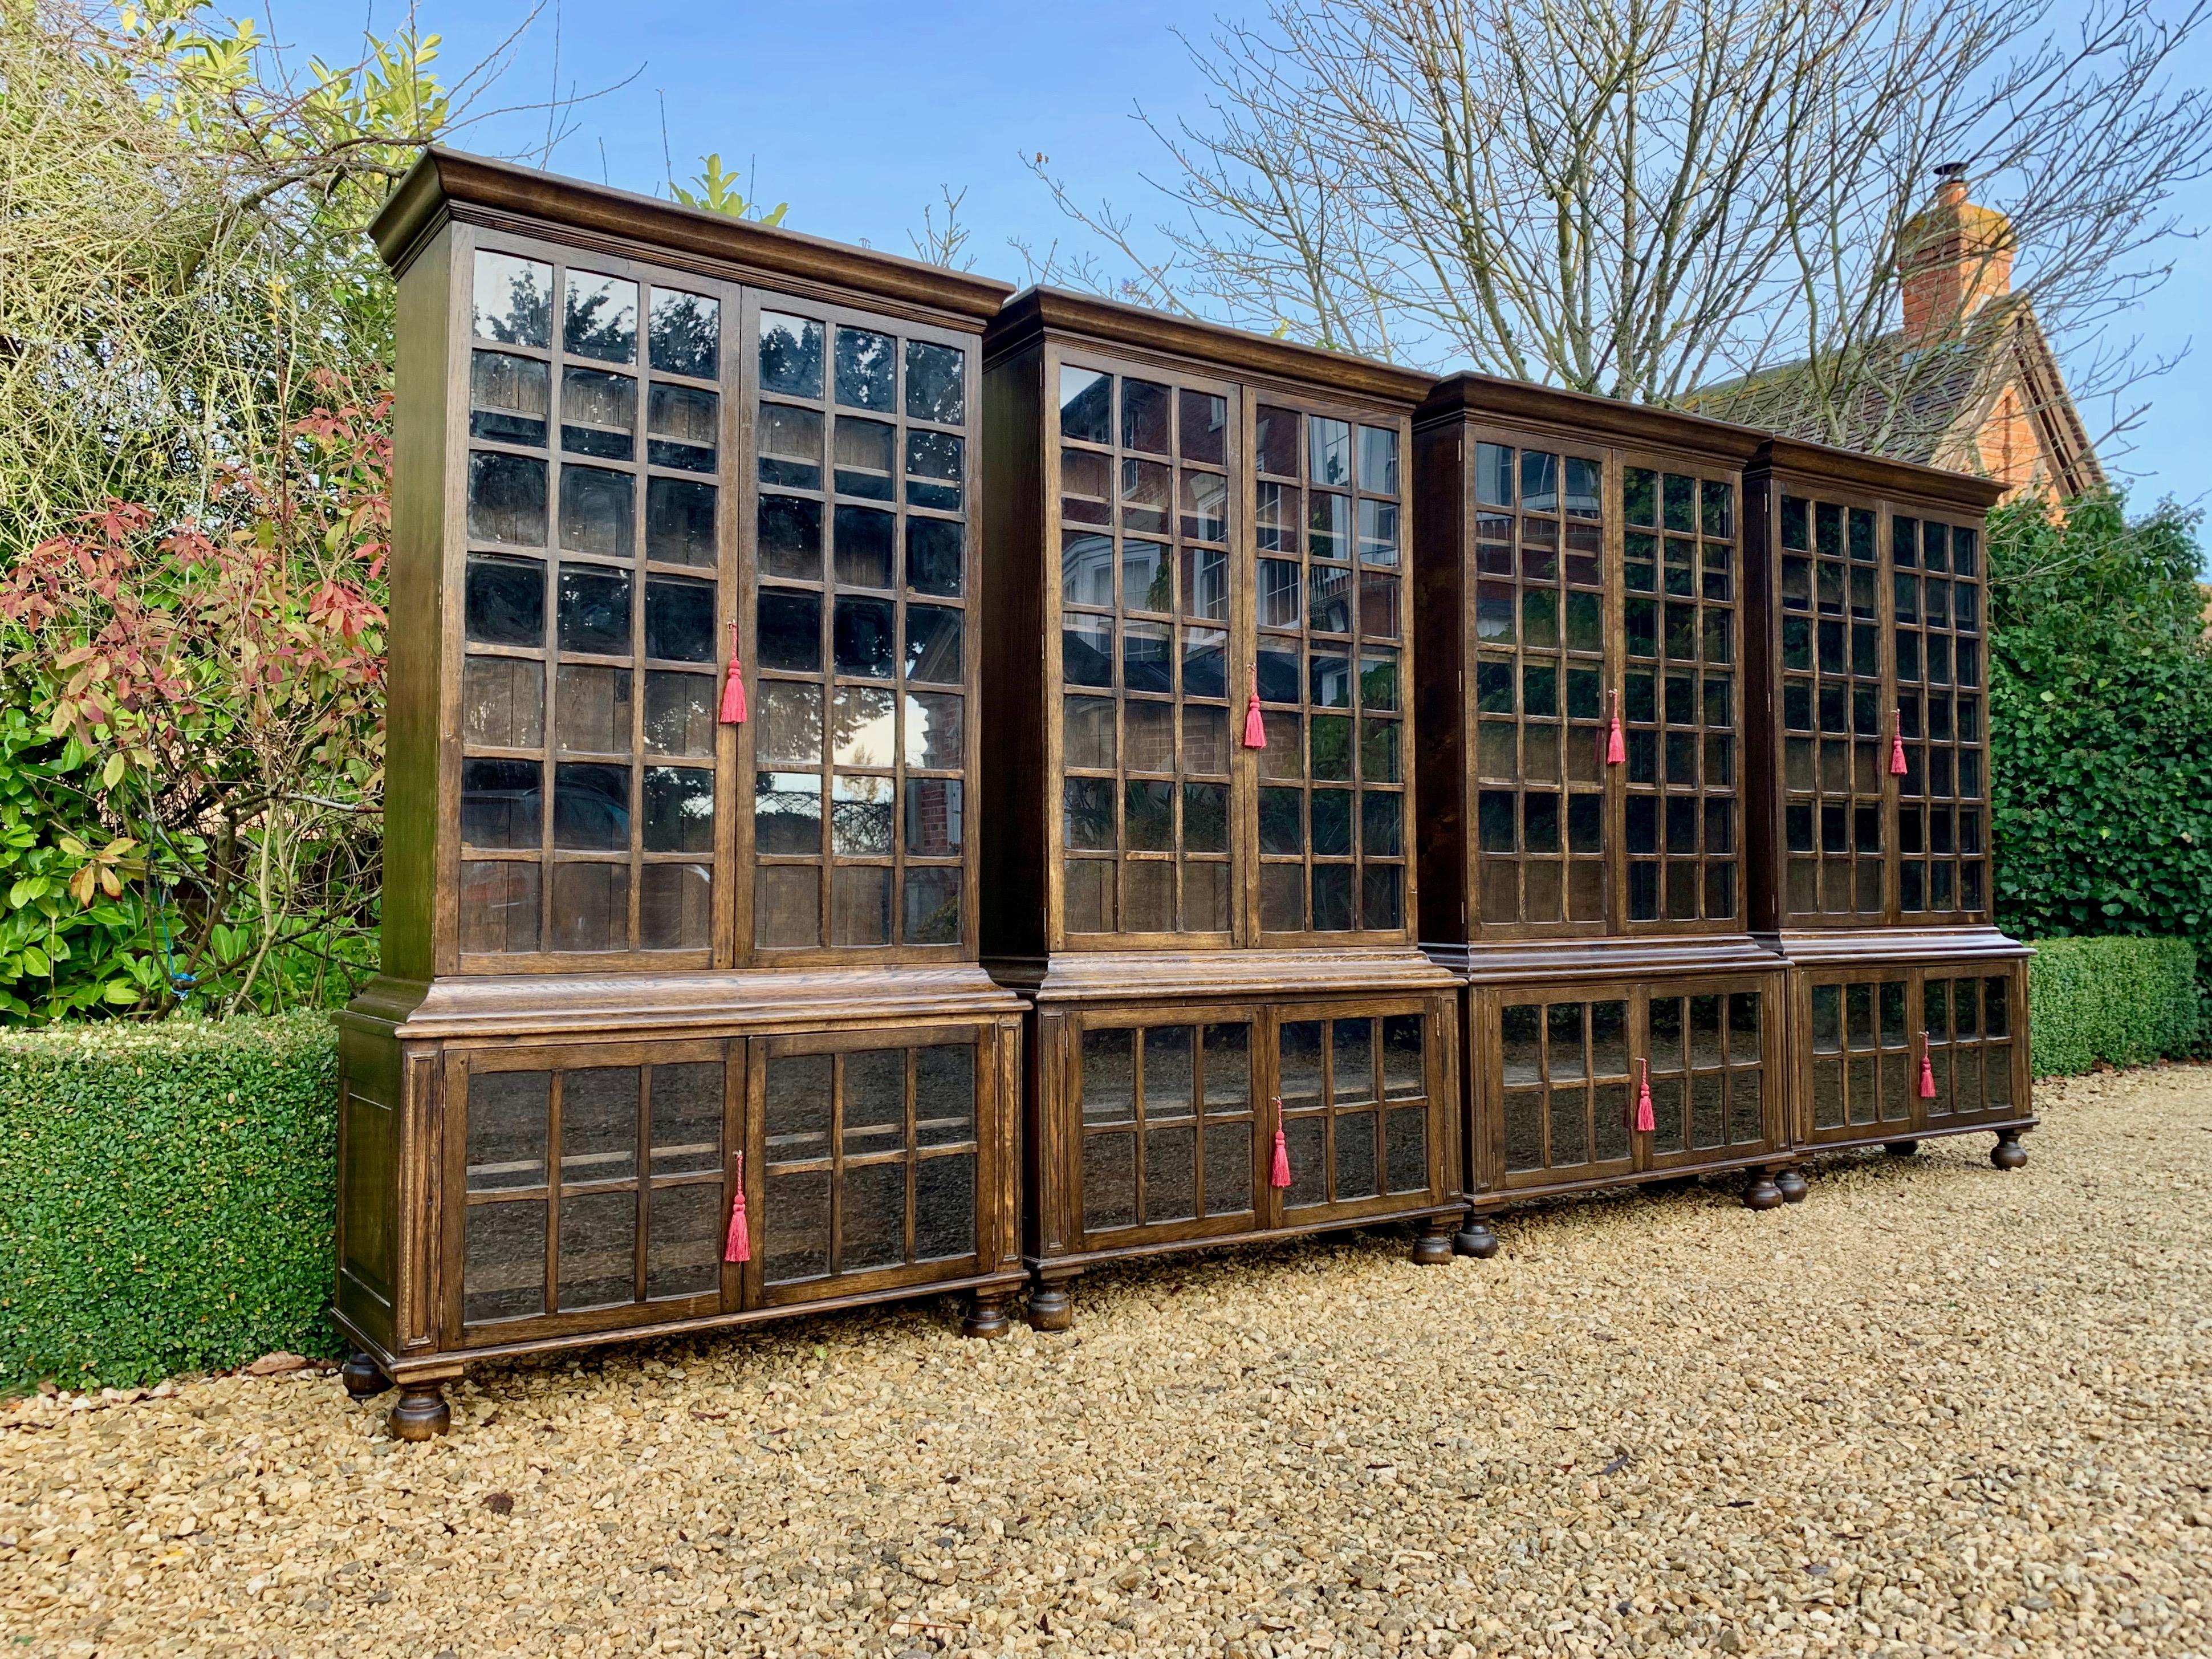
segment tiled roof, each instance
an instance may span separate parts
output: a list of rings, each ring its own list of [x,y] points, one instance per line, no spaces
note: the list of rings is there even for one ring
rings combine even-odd
[[[1692,412],[1796,437],[1931,465],[1964,420],[1978,421],[2006,369],[2007,347],[2018,348],[2021,322],[2033,327],[2023,297],[2011,296],[1983,307],[1957,338],[1936,346],[1908,351],[1901,331],[1879,337],[1864,349],[1864,360],[1850,376],[1856,384],[1838,423],[1832,426],[1826,405],[1843,367],[1838,359],[1802,360],[1693,391],[1682,403]]]

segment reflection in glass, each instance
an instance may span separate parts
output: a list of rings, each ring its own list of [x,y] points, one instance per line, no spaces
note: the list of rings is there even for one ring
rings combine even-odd
[[[658,371],[711,380],[719,375],[720,301],[715,298],[658,288],[652,295],[649,325],[649,365]]]
[[[843,405],[884,412],[894,411],[896,364],[894,340],[889,336],[856,328],[841,327],[836,330],[836,402]]]
[[[817,774],[760,771],[756,777],[755,809],[756,851],[763,855],[813,855],[821,853],[821,779]]]
[[[637,284],[633,281],[573,270],[568,275],[562,342],[569,355],[628,364],[635,361],[638,300]]]
[[[810,319],[764,311],[760,315],[759,368],[762,390],[818,400],[823,395],[823,325]]]
[[[964,421],[964,353],[957,349],[921,341],[908,341],[906,349],[907,384],[906,412],[909,418],[956,425]]]
[[[654,477],[647,481],[647,556],[652,560],[708,568],[715,563],[716,488],[714,484]]]
[[[478,251],[475,258],[473,292],[475,335],[506,343],[538,347],[549,347],[552,272],[550,264],[496,252]]]

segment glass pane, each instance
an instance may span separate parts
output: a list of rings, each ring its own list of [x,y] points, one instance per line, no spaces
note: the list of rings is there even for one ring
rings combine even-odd
[[[1170,420],[1170,389],[1164,385],[1127,378],[1121,382],[1121,447],[1161,455],[1170,453],[1169,433]]]
[[[550,1073],[527,1072],[477,1072],[468,1080],[466,1133],[467,1189],[471,1192],[534,1188],[545,1184],[550,1088]]]
[[[938,606],[913,604],[906,608],[905,673],[909,681],[957,685],[962,680],[963,614],[957,611]]]
[[[829,1272],[831,1172],[828,1170],[783,1171],[771,1169],[764,1183],[760,1251],[764,1281],[775,1284],[822,1275]]]
[[[560,1208],[558,1306],[562,1310],[623,1303],[634,1299],[637,1199],[634,1190],[564,1196]]]
[[[820,876],[814,866],[774,866],[757,869],[755,879],[755,944],[764,948],[810,948],[820,943]],[[818,780],[815,780],[816,795],[811,802],[816,816],[808,851],[819,851]]]
[[[636,1067],[593,1067],[573,1070],[563,1074],[560,1175],[564,1186],[635,1175],[641,1076]]]
[[[1112,377],[1101,372],[1063,366],[1060,374],[1060,430],[1062,437],[1103,446],[1111,443]]]
[[[551,896],[552,929],[550,948],[556,951],[592,952],[624,950],[629,947],[629,869],[623,864],[562,862],[554,866]]]
[[[817,399],[823,394],[823,334],[820,322],[764,310],[760,315],[760,376],[762,390]]]
[[[975,1064],[974,1047],[963,1044],[927,1046],[915,1051],[915,1135],[918,1146],[930,1147],[965,1143],[974,1138]]]
[[[711,380],[719,375],[720,303],[715,298],[658,288],[652,294],[649,325],[649,353],[651,367],[663,372]]]
[[[915,1170],[915,1259],[921,1261],[971,1255],[974,1251],[975,1196],[973,1154],[931,1158],[919,1162]]]
[[[723,1244],[722,1189],[719,1184],[696,1183],[656,1189],[649,1194],[645,1296],[651,1299],[712,1293],[719,1285]]]
[[[570,355],[626,364],[635,361],[638,305],[638,292],[635,282],[573,270],[568,275],[562,342]]]
[[[1205,1132],[1205,1211],[1211,1216],[1249,1211],[1251,1203],[1252,1124],[1242,1121],[1206,1125]]]
[[[469,459],[468,534],[472,538],[538,547],[545,542],[547,525],[547,483],[545,462],[535,458],[473,451]]]
[[[541,1314],[544,1310],[547,1205],[542,1201],[475,1205],[466,1208],[463,1288],[463,1319],[470,1323]]]
[[[1084,1226],[1091,1232],[1133,1225],[1136,1220],[1134,1135],[1127,1133],[1085,1137],[1083,1150]]]
[[[500,352],[477,350],[471,353],[471,436],[491,441],[536,446],[545,444],[549,407],[549,370],[543,362]]]
[[[956,868],[909,868],[904,872],[902,941],[910,945],[939,945],[958,943],[961,931],[961,872]]]
[[[906,580],[908,586],[920,592],[956,597],[964,590],[963,526],[955,520],[911,518],[907,526]]]
[[[1147,1224],[1187,1219],[1196,1215],[1196,1131],[1194,1125],[1180,1125],[1164,1128],[1147,1128],[1145,1150],[1145,1218]]]
[[[864,330],[840,326],[836,332],[836,401],[841,404],[889,413],[895,409],[896,356],[892,337]]]
[[[956,348],[921,341],[908,341],[906,346],[907,386],[905,404],[907,416],[913,419],[956,425],[964,421],[964,352]]]
[[[473,332],[478,337],[507,343],[544,348],[550,346],[552,273],[550,264],[496,252],[477,251],[473,274]]]
[[[752,793],[752,830],[755,849],[769,856],[809,856],[823,850],[823,780],[812,772],[758,772]]]

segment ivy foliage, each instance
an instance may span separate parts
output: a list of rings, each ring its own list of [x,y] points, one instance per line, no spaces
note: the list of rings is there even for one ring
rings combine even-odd
[[[184,1370],[229,1368],[276,1349],[328,1356],[338,1341],[325,1314],[331,1293],[336,1182],[337,1038],[326,1014],[304,1012],[274,1018],[81,1023],[0,1034],[0,1393],[19,1393],[49,1377],[70,1386],[144,1384]]]
[[[1990,704],[1996,920],[2011,933],[2030,939],[2105,935],[2170,936],[2192,941],[2200,962],[2212,953],[2212,647],[2208,647],[2195,516],[2168,503],[2131,522],[2118,494],[2080,501],[2058,521],[2029,501],[1993,514],[1990,529],[1992,627]]]

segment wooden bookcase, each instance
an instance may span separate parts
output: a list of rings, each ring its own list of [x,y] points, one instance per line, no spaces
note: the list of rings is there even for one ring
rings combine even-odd
[[[1427,380],[1393,368],[1046,289],[1012,301],[986,333],[987,610],[984,696],[994,724],[982,786],[985,963],[1030,999],[1024,1251],[1036,1276],[1032,1322],[1057,1328],[1069,1321],[1068,1280],[1097,1260],[1395,1218],[1428,1218],[1418,1257],[1442,1260],[1458,1199],[1458,1047],[1453,980],[1415,948],[1413,617],[1411,413]],[[1289,1182],[1276,1185],[1278,1133]]]
[[[2024,1162],[2019,1134],[2033,1124],[2026,1030],[2026,948],[1990,926],[1985,515],[2001,491],[1992,481],[1778,439],[1765,444],[1747,472],[1751,534],[1767,623],[1754,649],[1773,692],[1756,786],[1765,810],[1753,826],[1753,926],[1793,967],[1793,1138],[1803,1148],[1885,1145],[1903,1152],[1930,1135],[1992,1130],[2000,1168]]]
[[[478,159],[433,151],[403,184],[374,231],[399,280],[387,836],[382,973],[343,1018],[337,1321],[356,1347],[349,1385],[402,1388],[394,1425],[413,1437],[446,1426],[441,1389],[470,1358],[753,1321],[794,1310],[951,1289],[973,1292],[972,1334],[1005,1329],[1004,1299],[1024,1279],[1015,1208],[1021,1004],[977,965],[981,607],[981,329],[1010,290],[987,281]]]
[[[1786,1003],[1781,960],[1750,937],[1747,747],[1762,703],[1745,653],[1759,614],[1745,581],[1744,472],[1759,438],[1740,428],[1472,374],[1441,382],[1415,417],[1423,718],[1422,939],[1464,982],[1468,1112],[1465,1175],[1472,1209],[1458,1248],[1481,1255],[1497,1248],[1484,1217],[1513,1198],[1743,1167],[1756,1172],[1747,1201],[1781,1201],[1769,1177],[1789,1162]],[[1637,1128],[1639,1095],[1649,1084],[1651,1127]]]

